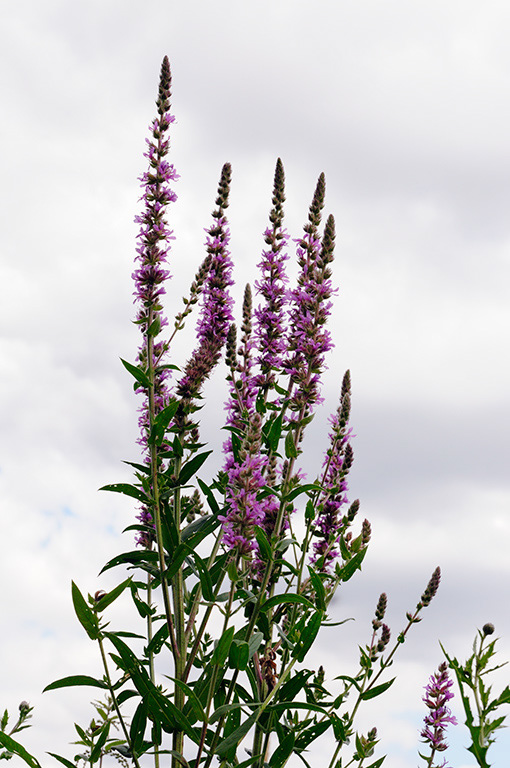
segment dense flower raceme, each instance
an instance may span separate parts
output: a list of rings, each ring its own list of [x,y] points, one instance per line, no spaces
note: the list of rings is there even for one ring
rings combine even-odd
[[[139,352],[138,361],[142,368],[147,371],[151,362],[154,369],[154,413],[159,412],[165,405],[169,396],[167,382],[169,368],[158,367],[158,363],[165,350],[164,342],[156,342],[155,338],[168,321],[162,312],[161,298],[165,292],[164,282],[171,276],[166,266],[167,258],[173,236],[165,217],[167,205],[177,199],[170,185],[178,176],[174,168],[165,158],[169,150],[168,130],[174,118],[170,113],[170,97],[171,75],[167,56],[162,62],[158,99],[156,103],[158,115],[151,125],[151,138],[146,140],[148,148],[144,156],[149,160],[149,167],[139,180],[144,191],[142,197],[144,208],[142,214],[135,217],[135,222],[140,224],[136,259],[137,267],[133,273],[135,288],[134,294],[138,309],[136,321],[143,335],[143,341]],[[145,386],[138,389],[146,397],[140,411],[139,423],[141,434],[139,441],[148,457],[148,434],[150,426],[149,393]],[[138,518],[142,524],[152,525],[151,511],[143,505]],[[138,536],[138,544],[150,547],[151,537],[143,533]]]
[[[314,524],[314,533],[318,540],[313,544],[314,554],[311,562],[318,563],[319,570],[327,570],[339,553],[337,548],[341,531],[351,523],[348,515],[344,520],[339,511],[348,503],[347,492],[348,488],[347,477],[353,461],[353,452],[349,441],[352,431],[348,426],[350,411],[350,374],[348,370],[343,379],[339,409],[331,418],[332,429],[329,436],[331,443],[324,460],[324,469],[322,483],[324,489],[318,507],[318,514]]]
[[[321,402],[320,391],[320,375],[324,368],[325,353],[333,348],[330,332],[325,327],[332,305],[329,300],[335,291],[332,286],[330,264],[333,260],[335,225],[333,216],[328,216],[322,241],[319,239],[318,232],[325,195],[325,176],[321,173],[310,209],[308,223],[304,228],[304,236],[296,241],[298,245],[297,252],[300,271],[297,288],[290,292],[291,305],[287,343],[288,354],[283,367],[289,373],[294,386],[290,406],[297,419],[305,417],[311,412],[312,406]]]
[[[233,284],[232,273],[232,262],[229,249],[230,233],[225,213],[228,203],[231,175],[231,167],[228,163],[223,166],[216,203],[218,207],[213,213],[214,224],[207,230],[206,249],[210,258],[208,275],[205,281],[202,297],[202,308],[196,331],[197,337],[197,345],[185,368],[184,373],[176,388],[176,395],[184,400],[184,410],[190,406],[193,400],[199,397],[201,388],[220,358],[222,348],[226,342],[228,331],[233,319],[232,309],[233,302],[228,289]]]
[[[421,733],[421,737],[425,743],[429,744],[431,748],[431,755],[428,759],[430,765],[435,753],[445,751],[448,746],[445,740],[445,731],[448,724],[456,725],[457,721],[447,704],[454,696],[450,689],[454,682],[449,678],[447,665],[444,661],[438,668],[437,672],[430,677],[430,681],[425,687],[426,695],[422,698],[430,712],[424,719],[425,726]],[[437,768],[447,768],[446,760]]]
[[[269,248],[263,251],[261,260],[258,265],[262,278],[254,283],[256,291],[264,300],[255,311],[255,323],[254,334],[258,351],[257,362],[260,368],[260,373],[255,379],[264,397],[275,382],[275,373],[281,370],[286,344],[285,340],[286,322],[285,314],[287,277],[284,268],[288,257],[286,250],[289,237],[283,226],[283,204],[285,200],[284,185],[285,181],[283,164],[278,158],[275,174],[273,196],[273,207],[270,214],[270,226],[264,231],[264,239]]]

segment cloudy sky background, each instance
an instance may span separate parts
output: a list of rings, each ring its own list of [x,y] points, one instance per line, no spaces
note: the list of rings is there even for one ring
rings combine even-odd
[[[130,542],[119,533],[134,517],[130,501],[95,490],[104,484],[131,478],[121,459],[137,460],[136,402],[119,358],[134,359],[138,341],[133,319],[131,274],[145,134],[153,113],[161,58],[168,53],[174,77],[172,159],[181,175],[170,220],[176,234],[167,309],[173,315],[203,256],[203,244],[222,163],[234,165],[230,215],[238,300],[246,281],[254,281],[268,212],[276,157],[283,158],[287,180],[287,228],[298,237],[320,171],[327,173],[327,210],[337,217],[335,280],[340,289],[331,324],[336,346],[324,379],[325,405],[309,431],[307,471],[313,477],[326,442],[327,416],[335,409],[343,370],[352,370],[355,465],[349,483],[374,531],[365,569],[339,594],[334,618],[357,618],[323,639],[316,658],[327,658],[333,675],[353,671],[357,644],[367,642],[376,600],[383,589],[389,595],[389,622],[396,637],[438,563],[444,572],[440,592],[398,655],[395,686],[360,717],[362,727],[377,725],[390,768],[411,768],[417,764],[418,733],[423,716],[422,687],[442,659],[438,637],[453,655],[466,659],[477,627],[492,620],[500,637],[500,661],[510,658],[509,576],[510,516],[509,444],[510,368],[508,360],[510,260],[510,8],[506,2],[323,0],[196,1],[19,0],[3,7],[0,33],[2,212],[0,275],[0,482],[2,533],[1,577],[0,706],[15,710],[21,698],[35,704],[34,725],[24,740],[41,760],[45,749],[71,755],[72,722],[89,718],[85,691],[39,693],[49,681],[67,674],[99,672],[97,652],[74,619],[70,597],[71,578],[86,592],[114,585],[115,573],[97,579],[102,564]],[[213,406],[204,417],[204,432],[215,446],[222,423],[223,371],[207,387]],[[455,768],[472,768],[464,726],[450,730],[450,761]],[[510,749],[510,737],[503,731],[493,761],[502,766]],[[193,333],[176,344],[176,362],[187,357]],[[510,670],[496,678],[495,688],[508,684]]]

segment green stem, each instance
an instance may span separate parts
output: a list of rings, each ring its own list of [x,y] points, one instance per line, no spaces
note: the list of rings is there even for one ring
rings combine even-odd
[[[152,650],[150,650],[148,655],[149,659],[149,671],[151,682],[156,685],[154,662],[154,654]],[[153,618],[152,613],[149,613],[147,617],[147,634],[148,644],[149,648],[153,637]],[[147,603],[151,608],[152,588],[152,578],[148,573],[147,578]],[[154,744],[154,760],[155,768],[160,768],[159,744]]]
[[[123,718],[116,698],[114,689],[109,672],[107,661],[102,638],[100,635],[98,641],[102,660],[108,687],[112,702],[129,748],[132,755],[132,758],[136,768],[140,768],[140,767],[137,757],[134,752],[132,743],[130,736]]]
[[[172,582],[172,588],[177,647],[179,652],[175,659],[175,676],[177,680],[184,680],[186,657],[184,619],[184,594],[183,572],[180,566]],[[181,495],[180,488],[176,488],[174,494],[174,519],[177,536],[177,546],[179,546],[181,538]],[[176,753],[183,756],[184,734],[182,730],[175,730],[173,741],[173,748]],[[176,708],[182,711],[186,697],[180,687],[175,687],[174,694]],[[174,473],[178,478],[181,467],[181,457],[175,459]],[[175,754],[172,759],[173,768],[178,768],[181,764]]]

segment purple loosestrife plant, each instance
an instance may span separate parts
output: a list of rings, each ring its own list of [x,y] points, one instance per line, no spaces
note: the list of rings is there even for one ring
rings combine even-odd
[[[427,768],[448,768],[445,758],[441,764],[434,765],[436,753],[445,751],[448,747],[445,738],[447,724],[457,725],[457,720],[452,714],[448,704],[454,695],[450,689],[454,682],[449,678],[447,664],[444,662],[439,665],[438,671],[431,676],[429,682],[425,687],[426,695],[422,698],[429,710],[424,720],[425,725],[421,733],[421,737],[425,744],[430,745],[430,756],[419,753],[426,762]]]
[[[488,639],[494,634],[494,624],[488,622],[477,633],[473,645],[473,653],[463,665],[455,657],[451,658],[441,646],[450,667],[455,673],[466,718],[465,723],[470,733],[471,743],[467,749],[475,758],[479,768],[490,768],[487,758],[488,749],[495,741],[495,732],[504,726],[506,715],[495,716],[496,711],[504,704],[510,704],[510,690],[508,686],[497,696],[493,699],[491,687],[484,682],[487,675],[504,666],[509,662],[494,665],[493,660],[497,639]]]
[[[336,768],[343,764],[379,768],[384,758],[366,765],[377,744],[375,727],[364,736],[356,732],[355,720],[360,705],[391,687],[385,673],[408,632],[437,592],[441,572],[436,568],[414,612],[407,613],[407,624],[391,647],[391,629],[384,623],[387,595],[379,597],[370,642],[360,650],[359,670],[328,679],[325,669],[309,670],[309,654],[319,632],[332,625],[328,613],[336,591],[361,569],[372,533],[368,519],[358,524],[359,501],[347,502],[347,476],[354,458],[350,442],[350,375],[345,375],[319,478],[305,483],[302,438],[321,399],[321,377],[333,342],[326,326],[334,292],[331,277],[335,232],[332,215],[320,229],[325,197],[325,175],[320,175],[302,237],[296,241],[299,275],[295,287],[287,287],[287,232],[283,229],[284,175],[282,160],[277,160],[269,225],[265,232],[259,279],[254,282],[258,303],[254,312],[250,287],[245,290],[240,334],[235,329],[230,292],[233,268],[229,250],[229,227],[226,217],[231,179],[230,164],[223,165],[212,225],[207,229],[206,254],[168,339],[159,342],[160,331],[168,326],[161,301],[168,272],[165,261],[171,237],[164,209],[175,198],[168,185],[177,175],[166,159],[168,148],[170,69],[165,57],[148,153],[149,170],[142,178],[144,193],[134,281],[143,342],[136,364],[124,363],[145,397],[140,423],[144,463],[134,463],[135,481],[105,486],[106,490],[123,493],[143,506],[139,521],[127,529],[136,530],[141,547],[118,554],[103,569],[128,568],[115,589],[85,596],[72,584],[73,607],[86,633],[98,644],[103,670],[101,677],[73,675],[54,682],[46,690],[73,685],[100,687],[107,701],[89,727],[76,727],[86,760],[91,766],[108,753],[118,755],[124,766],[170,763],[172,768],[249,768],[283,768],[293,755],[309,766],[305,755],[316,740],[328,732],[335,744],[329,767]],[[200,474],[210,452],[200,443],[199,416],[206,404],[206,382],[225,349],[229,389],[223,466],[215,478],[206,483]],[[181,368],[167,361],[174,336],[202,297],[193,353]],[[105,620],[105,610],[122,595],[132,596],[134,621],[126,633]],[[16,742],[0,732],[0,743],[36,768],[40,765]],[[168,381],[171,369],[178,369],[171,392]],[[59,754],[55,758],[69,768],[75,764]]]

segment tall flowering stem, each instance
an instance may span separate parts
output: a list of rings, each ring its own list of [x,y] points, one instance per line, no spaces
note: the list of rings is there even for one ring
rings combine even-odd
[[[448,747],[445,738],[447,724],[457,725],[457,720],[451,713],[448,703],[454,695],[450,689],[454,682],[449,678],[447,662],[443,662],[439,667],[437,672],[432,675],[429,682],[425,687],[426,695],[422,698],[429,710],[424,720],[425,725],[421,732],[421,739],[430,746],[431,751],[428,757],[419,753],[429,768],[449,768],[445,759],[440,765],[434,766],[434,759],[437,752],[444,752]]]
[[[155,340],[167,322],[160,299],[165,293],[164,282],[171,276],[166,267],[167,257],[173,235],[167,224],[166,211],[168,204],[177,200],[169,182],[178,179],[174,167],[165,159],[169,149],[168,130],[174,118],[170,113],[171,77],[169,61],[166,56],[162,63],[157,103],[157,117],[151,125],[151,138],[147,140],[148,149],[145,155],[149,162],[149,168],[141,177],[144,211],[134,219],[140,225],[137,250],[137,267],[133,274],[135,285],[135,299],[139,307],[136,321],[143,335],[143,340],[138,359],[140,368],[145,371],[147,383],[139,388],[145,396],[140,418],[141,435],[140,442],[146,452],[146,456],[150,469],[150,489],[152,496],[150,505],[144,504],[138,518],[147,528],[139,537],[139,543],[149,548],[153,545],[150,527],[154,526],[161,572],[165,571],[158,472],[161,460],[159,454],[161,449],[154,440],[150,440],[151,431],[157,416],[167,404],[169,396],[167,385],[169,369],[158,364],[164,351],[164,344]],[[161,580],[167,623],[175,659],[180,655],[176,640],[167,583]]]
[[[254,283],[256,291],[265,301],[255,309],[255,339],[258,352],[257,360],[260,370],[255,382],[260,387],[260,396],[265,399],[269,390],[273,387],[276,381],[276,375],[280,372],[286,348],[285,332],[286,328],[285,308],[286,304],[286,289],[287,277],[285,271],[285,262],[289,259],[286,250],[289,237],[283,226],[284,213],[283,206],[285,199],[285,176],[282,161],[278,158],[275,172],[272,204],[273,206],[269,216],[271,226],[264,231],[264,240],[268,247],[263,251],[261,260],[258,265],[262,278]]]

